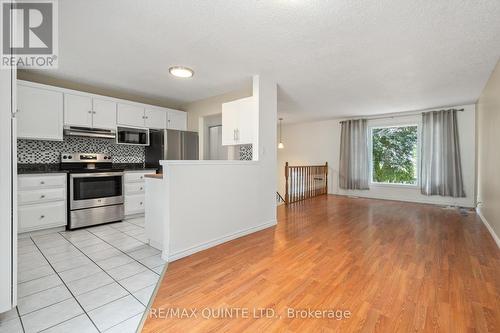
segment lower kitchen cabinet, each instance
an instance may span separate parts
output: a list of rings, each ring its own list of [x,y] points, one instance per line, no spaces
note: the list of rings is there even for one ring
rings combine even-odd
[[[156,173],[156,170],[140,170],[136,171],[126,171],[124,178],[125,198],[124,203],[125,215],[127,216],[139,214],[144,214],[145,210],[145,193],[144,188],[145,184],[144,177],[145,174],[152,174]]]
[[[66,173],[55,173],[53,174],[22,174],[18,176],[18,232],[20,233],[56,227],[66,226],[67,222],[66,205]]]

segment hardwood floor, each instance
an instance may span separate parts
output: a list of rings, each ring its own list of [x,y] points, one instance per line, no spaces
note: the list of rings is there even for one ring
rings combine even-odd
[[[276,331],[295,332],[500,332],[500,251],[479,218],[472,211],[467,217],[454,210],[427,205],[365,199],[354,199],[329,195],[278,208],[278,225],[171,263],[168,268],[152,307],[156,314],[147,319],[143,332],[270,332]],[[327,313],[336,318],[288,318],[287,308],[298,309],[340,310],[348,313]],[[183,314],[167,313],[172,308],[188,309],[196,311],[197,317],[181,318]],[[210,309],[232,309],[225,315],[233,318],[202,318],[213,314]],[[276,312],[272,318],[253,316],[253,308],[268,308],[269,314]],[[250,309],[249,318],[234,318],[238,313],[242,316],[243,308]]]

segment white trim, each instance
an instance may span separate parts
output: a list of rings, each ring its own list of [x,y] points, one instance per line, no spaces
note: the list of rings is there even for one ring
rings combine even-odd
[[[476,212],[480,218],[483,223],[486,227],[491,235],[493,239],[499,248],[500,248],[500,239],[486,219],[482,213],[480,207],[476,207]]]
[[[272,221],[264,223],[260,225],[249,228],[227,235],[195,246],[182,250],[173,253],[166,258],[162,251],[162,259],[171,262],[204,250],[215,246],[247,235],[256,232],[276,225],[278,220],[272,220]]]

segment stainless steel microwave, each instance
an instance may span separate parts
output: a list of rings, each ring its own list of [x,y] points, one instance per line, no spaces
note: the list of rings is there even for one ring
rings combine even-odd
[[[117,127],[116,139],[118,144],[140,145],[149,146],[149,129],[145,128],[123,127]]]

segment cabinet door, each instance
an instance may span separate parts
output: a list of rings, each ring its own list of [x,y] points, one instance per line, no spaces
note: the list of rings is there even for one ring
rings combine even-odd
[[[186,112],[170,109],[168,109],[168,113],[167,126],[168,129],[183,130],[183,131],[187,130],[187,114]]]
[[[117,110],[116,112],[117,105],[116,107],[116,102],[104,99],[94,98],[93,101],[93,120],[92,125],[94,128],[107,129],[116,129],[117,122],[116,117]]]
[[[222,103],[222,145],[237,145],[236,135],[236,131],[238,126],[238,117],[239,119],[238,109],[233,101],[228,103]]]
[[[164,109],[156,108],[146,108],[145,111],[145,125],[147,128],[160,129],[165,129],[167,124],[167,114],[165,110]]]
[[[92,127],[92,99],[90,96],[86,96],[69,94],[65,93],[64,96],[64,125],[73,126],[88,127]]]
[[[254,115],[256,114],[254,106],[254,99],[251,97],[238,100],[240,101],[238,109],[238,116],[237,131],[236,135],[238,144],[249,144],[253,143],[254,131],[257,125],[255,122],[256,117]]]
[[[21,138],[48,140],[63,140],[63,93],[46,89],[31,87],[22,85],[18,85],[17,96],[17,105],[18,113],[16,114],[17,122],[17,136]]]
[[[144,107],[136,105],[131,104],[117,103],[117,123],[120,125],[132,126],[137,127],[145,127],[144,111]]]
[[[253,142],[254,131],[256,127],[255,120],[256,109],[254,106],[254,98],[249,97],[222,104],[222,145],[232,145],[249,144]]]

